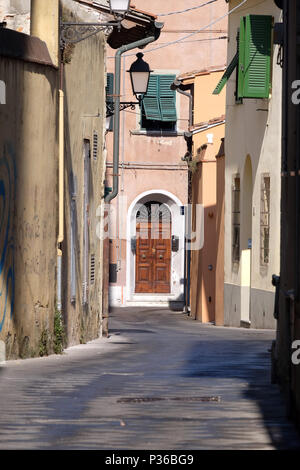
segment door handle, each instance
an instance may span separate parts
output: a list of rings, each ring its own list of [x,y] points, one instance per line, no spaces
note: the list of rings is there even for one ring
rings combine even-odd
[[[159,258],[162,259],[163,259],[163,255],[160,255]]]
[[[146,259],[146,255],[143,254],[142,257],[142,259]]]

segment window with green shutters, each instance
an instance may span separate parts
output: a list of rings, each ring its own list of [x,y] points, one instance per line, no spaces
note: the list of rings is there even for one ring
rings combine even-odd
[[[114,83],[114,74],[112,73],[107,73],[106,92],[106,102],[109,103],[113,103]],[[113,116],[111,116],[109,127],[107,130],[112,131],[113,129]]]
[[[231,75],[238,64],[238,54],[237,52],[227,68],[225,72],[214,91],[213,94],[220,94],[220,93],[226,84]]]
[[[238,81],[239,85],[238,90],[238,96],[241,98],[269,98],[271,90],[271,55],[273,18],[270,16],[250,15],[241,20],[240,33],[240,49],[239,62]]]
[[[114,84],[114,74],[112,73],[107,73],[106,93],[106,101],[113,102]]]
[[[143,101],[142,110],[147,120],[162,121],[161,114],[159,98],[159,89],[160,81],[158,75],[151,75],[149,81],[147,93],[144,97]]]
[[[236,67],[238,71],[237,76],[237,99],[248,98],[269,98],[271,90],[272,51],[273,17],[265,15],[249,15],[241,18],[237,52],[214,91],[213,94],[219,94],[222,90]]]
[[[147,93],[143,99],[141,127],[145,129],[154,130],[175,130],[177,118],[176,103],[176,92],[170,88],[176,77],[175,75],[161,75],[151,74]]]

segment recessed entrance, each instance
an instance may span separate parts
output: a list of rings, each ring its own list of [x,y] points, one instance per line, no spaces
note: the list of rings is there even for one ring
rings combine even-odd
[[[149,190],[137,196],[132,202],[128,209],[127,216],[126,284],[126,296],[122,305],[133,306],[168,306],[170,302],[181,302],[184,297],[184,269],[185,213],[183,209],[183,203],[173,194],[165,190]],[[152,219],[149,220],[149,209],[151,213],[151,205],[155,205],[152,210],[159,215],[152,214]],[[139,236],[140,231],[146,232],[149,238],[143,238]],[[111,299],[120,294],[116,293],[111,288]],[[146,258],[141,256],[146,254]],[[147,253],[149,257],[147,262]]]
[[[171,212],[167,206],[156,201],[150,201],[141,205],[136,215],[136,258],[135,293],[168,294],[171,292],[171,235],[172,231]]]
[[[253,190],[251,156],[247,155],[244,171],[242,199],[242,220],[241,243],[241,320],[242,324],[250,325],[251,319],[251,259],[252,237],[252,196]]]

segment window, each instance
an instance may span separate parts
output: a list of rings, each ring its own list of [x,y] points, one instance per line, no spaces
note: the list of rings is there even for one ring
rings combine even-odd
[[[108,117],[110,114],[109,104],[113,104],[114,82],[114,74],[112,73],[107,73],[106,93],[106,97],[107,109],[106,113]],[[113,130],[113,117],[112,115],[109,122],[109,126],[106,130],[111,131]]]
[[[261,199],[260,222],[260,264],[263,266],[269,264],[269,255],[270,251],[269,247],[270,227],[270,175],[262,175],[261,190]]]
[[[249,15],[245,17],[241,17],[237,51],[234,57],[227,68],[223,76],[212,94],[219,94],[222,90],[237,66],[237,100],[244,98],[269,98],[271,90],[272,46],[273,20],[273,16],[257,15]]]
[[[94,130],[93,137],[93,157],[94,161],[97,161],[98,157],[98,133],[95,131]]]
[[[167,205],[160,203],[156,201],[149,201],[142,205],[137,212],[136,219],[137,217],[137,223],[150,223],[155,222],[166,223],[170,223],[171,218],[171,214],[169,209]]]
[[[233,179],[232,192],[232,263],[238,263],[240,259],[240,178],[237,174]]]
[[[170,88],[176,77],[175,75],[158,75],[152,74],[150,77],[148,89],[147,93],[144,98],[142,106],[141,125],[142,129],[151,130],[176,130],[177,113],[176,110],[176,92]]]
[[[90,257],[90,285],[94,285],[95,281],[95,256],[93,253]]]

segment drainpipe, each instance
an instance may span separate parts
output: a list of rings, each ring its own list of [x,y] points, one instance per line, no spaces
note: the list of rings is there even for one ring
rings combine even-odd
[[[185,271],[186,281],[184,284],[184,313],[190,314],[190,295],[191,273],[191,249],[187,250],[187,244],[190,244],[191,234],[191,202],[192,204],[191,195],[191,173],[188,166],[188,204],[186,220],[185,241]],[[176,78],[171,87],[171,89],[176,91],[181,94],[185,96],[189,99],[189,113],[188,132],[185,132],[184,136],[187,143],[188,151],[183,159],[185,161],[188,163],[192,157],[192,134],[190,131],[193,121],[193,98],[192,94],[181,89],[182,81]]]
[[[64,93],[60,88],[59,93],[59,224],[57,244],[57,309],[60,313],[62,309],[62,252],[61,245],[64,239]]]
[[[163,23],[155,23],[156,30],[153,35],[121,47],[117,51],[115,57],[115,78],[114,101],[114,117],[113,140],[113,191],[107,195],[104,202],[108,203],[118,195],[119,187],[118,170],[119,172],[119,157],[120,135],[120,98],[121,66],[121,61],[122,55],[126,52],[136,48],[141,48],[158,39]]]
[[[189,125],[188,123],[189,131],[191,127],[193,122],[193,98],[192,94],[181,89],[180,86],[182,85],[182,81],[178,79],[175,79],[175,80],[171,86],[171,89],[176,91],[181,94],[189,98]]]

